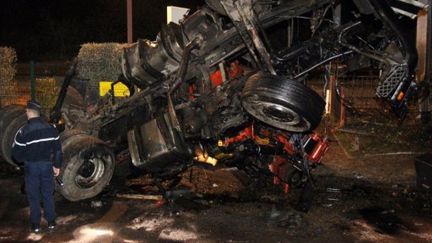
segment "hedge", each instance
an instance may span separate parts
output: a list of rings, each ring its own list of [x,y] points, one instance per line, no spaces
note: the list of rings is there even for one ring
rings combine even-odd
[[[78,55],[78,62],[77,66],[78,74],[78,78],[82,79],[89,80],[91,84],[96,86],[99,81],[114,81],[118,78],[121,73],[121,57],[123,53],[123,48],[129,45],[128,44],[112,43],[87,43],[82,45]]]

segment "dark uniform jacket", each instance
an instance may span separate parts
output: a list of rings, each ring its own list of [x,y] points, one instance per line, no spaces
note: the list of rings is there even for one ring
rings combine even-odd
[[[62,151],[58,133],[56,129],[39,117],[31,118],[26,125],[19,130],[16,135],[12,150],[12,155],[15,160],[19,162],[28,162],[26,163],[46,161],[54,162],[54,167],[59,168],[61,167],[62,159]]]

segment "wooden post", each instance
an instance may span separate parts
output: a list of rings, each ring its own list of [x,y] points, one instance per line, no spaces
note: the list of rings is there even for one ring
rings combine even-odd
[[[127,41],[128,43],[132,43],[133,41],[133,0],[127,0]]]
[[[427,10],[421,9],[417,16],[417,36],[416,41],[417,51],[419,55],[418,58],[418,66],[416,75],[416,79],[417,83],[430,83],[432,78],[432,23],[431,25],[432,17],[432,11],[430,8]],[[424,99],[419,105],[419,109],[422,122],[426,124],[430,122],[431,118],[430,102],[431,103],[430,99]],[[432,4],[432,0],[425,0],[424,3],[427,4]],[[429,85],[424,85],[427,87]]]
[[[329,63],[326,68],[328,68],[328,72],[326,72],[328,83],[328,85],[326,93],[326,100],[327,104],[326,113],[334,117],[337,115],[337,110],[336,106],[337,102],[336,91],[336,83],[337,79],[335,70],[334,63]]]

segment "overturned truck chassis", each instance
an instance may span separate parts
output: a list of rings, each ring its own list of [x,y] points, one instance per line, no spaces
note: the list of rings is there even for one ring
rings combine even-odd
[[[328,140],[314,131],[320,123],[326,103],[317,93],[304,85],[304,80],[310,72],[331,61],[349,64],[351,69],[359,68],[359,59],[367,59],[369,65],[377,65],[383,70],[380,85],[377,89],[377,96],[389,102],[397,115],[402,118],[406,114],[405,97],[410,87],[417,58],[415,48],[398,26],[396,16],[386,1],[376,0],[350,2],[302,0],[263,1],[245,0],[225,1],[208,0],[207,4],[178,24],[171,23],[164,27],[155,41],[141,40],[124,50],[122,61],[123,73],[118,80],[129,87],[132,96],[124,99],[111,99],[92,113],[87,113],[86,118],[73,121],[62,108],[66,91],[74,76],[74,66],[68,73],[51,117],[52,122],[60,126],[67,120],[66,130],[62,135],[65,161],[61,176],[65,186],[59,189],[67,199],[75,201],[94,196],[110,181],[114,167],[115,155],[122,151],[128,151],[133,165],[143,172],[151,174],[160,181],[177,175],[197,162],[235,166],[253,176],[267,173],[274,177],[274,183],[282,185],[287,192],[290,186],[310,188],[312,181],[310,170],[319,163],[328,147]],[[351,14],[340,14],[341,5],[343,11]],[[307,204],[301,207],[307,211]]]

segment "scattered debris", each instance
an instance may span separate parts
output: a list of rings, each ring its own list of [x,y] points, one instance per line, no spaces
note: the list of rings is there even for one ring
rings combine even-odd
[[[159,239],[161,240],[172,241],[181,242],[198,239],[198,235],[194,232],[189,231],[180,229],[163,229],[159,235]]]
[[[396,211],[393,209],[388,209],[388,210],[378,207],[370,207],[359,210],[360,215],[365,219],[367,223],[371,225],[379,232],[387,234],[394,234],[398,233],[402,229],[406,230],[412,227],[409,225],[396,215]]]
[[[339,128],[335,130],[337,131],[347,133],[359,135],[366,135],[370,136],[374,134],[370,133],[368,133],[363,131],[351,129],[350,129]]]
[[[355,135],[354,138],[354,142],[352,146],[353,147],[353,151],[356,152],[360,151],[361,149],[360,137],[357,135]]]
[[[117,194],[116,197],[125,199],[142,200],[147,200],[158,201],[163,199],[162,195],[152,195],[134,194]]]
[[[164,217],[160,216],[156,217],[150,217],[147,215],[143,216],[141,216],[134,219],[132,221],[127,227],[127,228],[135,230],[139,230],[142,229],[149,232],[150,231],[154,231],[159,229],[163,227],[168,227],[174,223],[174,219],[172,218]]]
[[[363,179],[366,177],[358,173],[355,173],[353,174],[354,178],[359,179],[357,180]]]
[[[341,190],[337,188],[327,188],[326,191],[332,193],[339,193]]]
[[[285,208],[282,210],[277,209],[277,206],[273,205],[270,215],[270,218],[269,223],[278,227],[293,229],[300,227],[303,223],[303,218],[301,214],[295,211],[291,210],[289,210]]]
[[[90,207],[91,206],[93,208],[99,208],[103,206],[103,205],[102,201],[98,200],[99,201],[91,201]]]

